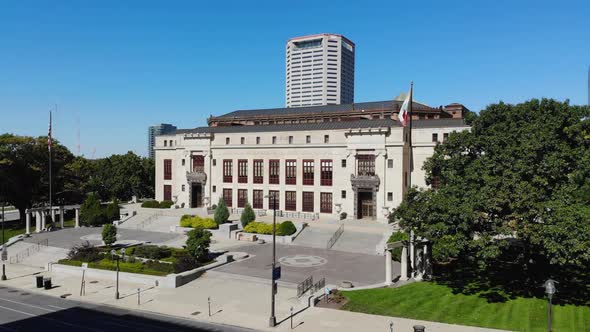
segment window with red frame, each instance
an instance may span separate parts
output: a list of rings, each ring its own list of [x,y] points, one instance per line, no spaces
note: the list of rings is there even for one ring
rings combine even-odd
[[[253,163],[253,183],[259,184],[263,183],[263,175],[264,173],[263,160],[254,160]]]
[[[225,189],[224,187],[223,192],[223,199],[227,207],[232,207],[232,189]]]
[[[231,183],[233,180],[232,174],[233,172],[233,160],[229,159],[230,160],[225,159],[227,160],[223,160],[223,182],[226,183]]]
[[[332,193],[320,193],[320,212],[323,213],[332,213]]]
[[[375,174],[375,155],[357,155],[357,175],[365,175],[374,176]]]
[[[163,196],[164,200],[171,201],[172,199],[172,186],[170,185],[164,185],[164,187]]]
[[[170,159],[165,159],[164,162],[164,179],[167,180],[171,180],[172,178],[172,160]]]
[[[297,175],[296,169],[297,161],[295,160],[286,160],[285,165],[286,172],[285,177],[286,184],[296,184],[296,173]]]
[[[273,202],[277,203],[275,208],[278,210],[280,209],[280,196],[279,191],[271,190],[269,192],[269,203],[268,205],[271,210],[273,209]]]
[[[303,192],[302,195],[302,211],[307,212],[314,212],[314,193],[312,192]]]
[[[196,156],[192,156],[192,160],[193,164],[192,167],[193,172],[204,172],[204,156],[200,155],[194,155]]]
[[[296,200],[297,202],[296,196],[296,192],[294,191],[286,191],[285,194],[285,210],[290,211],[295,211],[296,209]]]
[[[303,160],[303,184],[306,185],[313,185],[314,183],[314,160]]]
[[[262,209],[263,207],[263,190],[253,190],[253,208],[256,209]]]
[[[245,205],[247,201],[247,189],[238,189],[238,199],[237,206],[238,208],[242,208],[246,206]]]
[[[332,160],[321,160],[321,165],[320,163],[321,171],[321,185],[324,186],[330,186],[332,185],[333,173],[333,164]]]
[[[243,160],[238,160],[238,183],[247,183],[248,181],[248,162],[249,161],[241,159]]]
[[[269,184],[279,184],[280,170],[280,161],[278,160],[269,160]]]

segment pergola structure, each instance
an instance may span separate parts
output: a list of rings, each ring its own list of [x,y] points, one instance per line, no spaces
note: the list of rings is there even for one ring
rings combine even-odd
[[[420,280],[431,275],[431,262],[428,249],[429,241],[421,238],[415,238],[412,233],[409,241],[400,241],[389,243],[385,246],[386,272],[385,285],[389,287],[392,283],[392,257],[391,250],[402,247],[401,260],[401,266],[400,281],[405,281],[411,278],[415,280]],[[410,265],[410,272],[408,275],[408,262]]]
[[[50,207],[46,206],[27,209],[25,210],[26,218],[26,234],[30,234],[30,228],[31,218],[34,214],[36,223],[36,233],[46,230],[46,217],[51,215],[51,220],[55,222],[56,211],[60,218],[60,226],[63,230],[64,226],[64,219],[65,211],[70,210],[75,210],[75,226],[76,228],[80,227],[79,223],[80,205],[66,205],[64,206],[56,206]]]

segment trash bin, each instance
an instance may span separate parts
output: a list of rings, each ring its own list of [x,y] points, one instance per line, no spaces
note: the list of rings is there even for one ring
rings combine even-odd
[[[47,290],[51,289],[52,285],[51,282],[51,278],[44,278],[43,281],[44,288]]]
[[[414,332],[425,332],[425,326],[419,325],[414,325],[413,328]]]
[[[43,279],[44,277],[40,275],[39,275],[37,276],[36,277],[36,287],[38,288],[42,288],[43,286]]]

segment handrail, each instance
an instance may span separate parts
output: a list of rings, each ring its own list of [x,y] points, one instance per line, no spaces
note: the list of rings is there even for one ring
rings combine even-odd
[[[341,225],[332,236],[327,243],[327,244],[326,248],[329,249],[333,248],[332,247],[336,242],[342,234],[344,231],[344,224],[341,224]]]
[[[313,276],[310,276],[302,282],[297,285],[297,297],[300,297],[306,292],[313,287]]]
[[[36,244],[25,249],[19,252],[15,255],[10,257],[10,264],[17,264],[33,254],[39,252],[42,246],[48,247],[48,239],[47,239],[40,241]]]

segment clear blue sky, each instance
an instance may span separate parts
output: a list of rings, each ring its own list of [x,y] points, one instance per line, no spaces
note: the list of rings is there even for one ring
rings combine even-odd
[[[238,109],[284,107],[285,43],[290,37],[325,32],[343,34],[356,43],[356,69],[355,98],[356,102],[389,99],[406,90],[411,80],[415,81],[415,98],[434,106],[460,101],[475,112],[498,100],[514,103],[535,97],[569,99],[574,104],[586,103],[588,67],[590,63],[590,1],[386,1],[382,2],[360,1],[268,1],[101,1],[1,1],[0,9],[0,131],[26,135],[46,135],[49,109],[55,103],[59,108],[54,118],[54,136],[76,153],[77,127],[80,131],[81,155],[98,157],[130,150],[146,156],[147,126],[163,122],[186,128],[204,125],[208,116]]]

